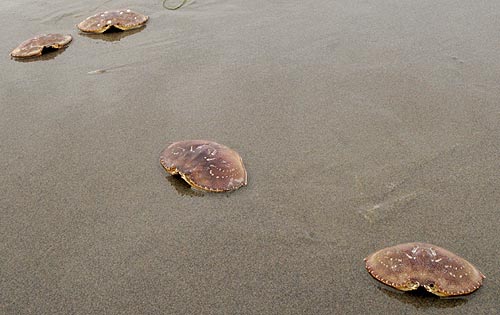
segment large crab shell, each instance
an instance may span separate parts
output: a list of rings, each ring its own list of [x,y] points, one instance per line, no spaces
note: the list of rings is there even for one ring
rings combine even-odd
[[[22,58],[34,57],[42,55],[44,48],[49,48],[58,49],[62,48],[66,46],[70,43],[72,39],[72,35],[62,34],[41,34],[27,40],[23,42],[11,52],[11,57]]]
[[[148,20],[148,16],[135,12],[129,9],[119,10],[105,11],[86,18],[76,26],[83,32],[96,33],[102,33],[113,27],[124,31],[138,28],[143,26]]]
[[[212,141],[200,140],[190,140],[172,143],[161,153],[160,162],[167,172],[173,175],[178,174],[193,187],[202,190],[214,192],[221,192],[235,190],[247,184],[247,173],[240,155],[235,151],[225,146]]]
[[[485,276],[475,267],[468,261],[445,249],[431,244],[423,243],[406,243],[382,249],[368,256],[365,260],[367,271],[376,279],[385,284],[393,287],[399,290],[406,291],[414,290],[421,286],[431,293],[443,297],[469,294],[476,290],[480,287]]]

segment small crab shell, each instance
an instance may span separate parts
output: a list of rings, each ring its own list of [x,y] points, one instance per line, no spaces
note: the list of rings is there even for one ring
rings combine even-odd
[[[485,276],[479,270],[466,260],[447,250],[431,244],[423,243],[406,243],[380,250],[368,256],[365,260],[367,271],[376,279],[385,284],[393,287],[399,290],[406,291],[414,290],[422,286],[428,291],[436,295],[444,297],[451,296],[463,295],[471,293],[480,287]]]
[[[247,184],[247,174],[240,155],[235,151],[225,146],[212,141],[200,140],[189,140],[185,141],[176,142],[170,145],[161,153],[160,162],[167,172],[173,175],[180,174],[182,178],[192,186],[202,190],[214,192],[221,192],[235,190]]]
[[[145,15],[131,11],[130,9],[106,11],[88,17],[76,26],[83,32],[96,33],[102,33],[113,27],[122,30],[129,30],[141,27],[147,22],[149,17]]]
[[[25,58],[38,56],[42,55],[44,48],[51,48],[58,49],[62,48],[66,46],[70,43],[72,39],[72,35],[56,34],[41,34],[27,40],[23,42],[11,52],[11,57],[21,58]]]

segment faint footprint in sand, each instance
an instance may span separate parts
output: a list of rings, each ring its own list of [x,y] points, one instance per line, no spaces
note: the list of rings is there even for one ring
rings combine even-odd
[[[360,208],[357,212],[364,218],[371,223],[374,223],[379,220],[384,216],[388,215],[392,210],[396,208],[400,209],[417,199],[418,194],[415,190],[414,192],[402,194],[392,197],[387,197],[375,204],[371,203]]]

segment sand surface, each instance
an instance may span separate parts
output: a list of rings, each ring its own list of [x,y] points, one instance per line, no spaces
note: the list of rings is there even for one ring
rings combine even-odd
[[[500,308],[500,30],[500,1],[432,0],[333,0],[299,1],[195,0],[175,12],[163,9],[160,1],[68,1],[3,0],[0,5],[1,32],[0,81],[0,314],[495,314]],[[377,282],[365,271],[363,258],[380,248],[410,241],[430,242],[450,250],[473,262],[487,277],[482,288],[470,296],[445,300],[422,294],[401,294]],[[202,138],[216,141],[239,151],[248,169],[249,186],[228,194],[202,194],[165,173],[159,163],[159,152],[171,141]],[[151,16],[145,29],[94,36],[81,35],[74,25],[98,11],[128,7]],[[75,37],[68,49],[26,62],[11,60],[9,54],[20,42],[38,33],[65,32]]]

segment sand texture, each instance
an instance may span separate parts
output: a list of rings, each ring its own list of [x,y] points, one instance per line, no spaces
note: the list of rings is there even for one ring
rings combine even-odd
[[[163,9],[161,1],[68,1],[1,0],[0,112],[0,314],[446,314],[495,314],[500,307],[500,0],[471,1],[461,0],[332,0],[302,1],[192,0],[175,12]],[[472,295],[455,299],[397,292],[374,280],[365,270],[363,258],[376,250],[404,242],[427,242],[446,248],[474,264],[487,277],[482,287]],[[171,142],[192,139],[210,139],[238,151],[248,171],[248,185],[231,193],[200,193],[165,173],[159,162],[160,152]],[[151,17],[145,27],[127,32],[96,35],[81,34],[74,25],[99,11],[128,8]],[[74,40],[66,49],[28,60],[12,60],[8,54],[22,41],[39,33],[70,33]]]

